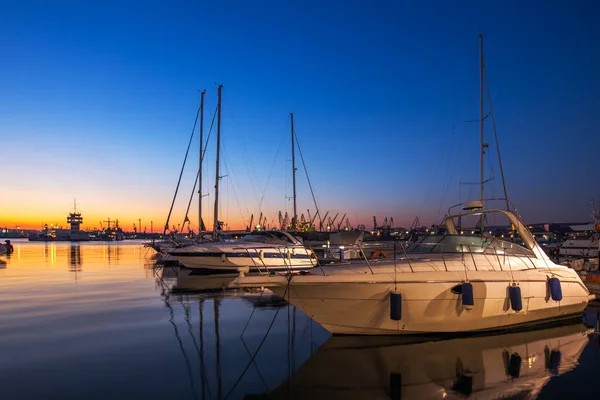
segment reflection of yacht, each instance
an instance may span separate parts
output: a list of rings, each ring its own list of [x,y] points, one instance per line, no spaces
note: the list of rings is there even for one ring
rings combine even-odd
[[[268,398],[277,399],[331,399],[344,398],[385,399],[448,399],[469,397],[470,399],[525,398],[534,398],[552,376],[566,373],[576,367],[580,355],[589,340],[587,334],[591,331],[580,324],[542,330],[490,336],[484,336],[411,344],[396,337],[332,337],[298,370],[291,376],[290,380],[269,393]]]
[[[238,274],[236,273],[226,273],[203,275],[194,274],[192,269],[173,267],[172,268],[164,267],[163,272],[163,276],[168,271],[176,276],[176,284],[170,289],[174,292],[199,293],[218,293],[224,291],[229,283],[230,283],[235,279]]]
[[[278,307],[287,304],[282,298],[271,291],[267,289],[250,291],[243,291],[228,289],[228,285],[239,275],[236,273],[226,273],[203,275],[193,274],[193,270],[185,268],[173,267],[164,267],[160,279],[164,281],[169,280],[174,283],[170,285],[169,292],[176,294],[201,294],[234,295],[241,298],[257,307]]]
[[[316,265],[316,258],[311,250],[306,248],[300,240],[285,231],[256,231],[247,234],[237,241],[225,241],[206,243],[188,246],[168,253],[186,267],[196,269],[206,273],[211,273],[229,271],[236,271],[241,267],[247,267],[252,271],[286,271],[310,268]]]

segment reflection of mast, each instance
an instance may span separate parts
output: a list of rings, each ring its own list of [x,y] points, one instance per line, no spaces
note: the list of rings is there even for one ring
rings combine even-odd
[[[180,336],[179,331],[176,324],[174,320],[175,314],[172,306],[171,305],[167,294],[164,301],[169,311],[169,323],[173,326],[176,338],[184,358],[192,391],[194,398],[196,393],[192,376],[190,360],[189,359],[184,348],[182,340]]]
[[[220,364],[220,346],[219,323],[219,314],[220,298],[215,297],[213,301],[214,309],[215,328],[216,342],[216,368],[218,384],[218,399],[220,400],[223,398],[222,393],[221,362]]]
[[[206,399],[206,386],[207,382],[205,374],[206,368],[205,369],[204,350],[204,344],[203,321],[203,309],[204,299],[199,299],[199,330],[200,342],[199,351],[200,367],[202,387],[202,399]]]

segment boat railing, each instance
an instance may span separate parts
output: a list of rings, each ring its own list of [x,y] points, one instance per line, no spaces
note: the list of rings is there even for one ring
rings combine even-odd
[[[407,263],[411,272],[415,272],[414,261],[422,261],[424,256],[432,256],[439,255],[444,266],[444,271],[449,272],[448,263],[451,258],[455,259],[458,254],[465,269],[471,265],[476,271],[480,270],[482,266],[478,266],[477,257],[483,255],[488,261],[487,265],[496,271],[496,261],[500,271],[512,270],[510,262],[511,258],[517,258],[523,260],[525,264],[531,264],[531,269],[540,269],[533,260],[532,255],[526,254],[511,254],[503,251],[498,253],[498,247],[493,247],[489,250],[465,244],[451,245],[447,245],[446,248],[451,248],[455,251],[444,251],[444,247],[438,243],[421,243],[420,245],[431,247],[432,251],[436,245],[439,251],[423,252],[418,253],[406,252],[409,246],[402,243],[394,244],[394,248],[392,258],[394,262],[401,261]],[[372,267],[377,260],[369,260],[361,249],[364,260],[373,274],[374,272]],[[466,263],[469,258],[472,263]],[[495,259],[494,263],[490,258]],[[385,261],[391,261],[387,258]]]

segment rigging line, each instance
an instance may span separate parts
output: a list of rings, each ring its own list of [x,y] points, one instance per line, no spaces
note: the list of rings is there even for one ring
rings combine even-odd
[[[278,307],[276,311],[274,316],[270,324],[257,349],[249,362],[244,369],[242,373],[225,397],[224,400],[227,400],[234,390],[238,384],[239,384],[260,350],[266,339],[269,333],[272,328],[278,314],[282,307]],[[291,277],[288,277],[288,283],[282,296],[284,300],[288,290],[291,282]]]
[[[250,172],[250,175],[254,178],[255,182],[258,182],[258,178],[255,170],[251,167],[255,163],[248,163],[250,158],[249,156],[250,152],[248,150],[246,143],[243,139],[243,136],[239,133],[239,129],[237,127],[237,122],[235,116],[235,110],[231,109],[228,114],[230,116],[233,130],[234,133],[237,137],[239,142],[241,143],[242,151],[246,153],[246,157],[242,157],[242,160],[246,167],[246,170]],[[255,202],[258,198],[254,184],[252,186],[252,190]]]
[[[297,132],[295,131],[295,135],[296,143],[301,159],[302,163],[307,179],[313,201],[315,205],[316,210],[316,214],[319,218],[320,220],[320,214],[318,205],[316,200],[311,182],[309,176],[305,161],[303,155],[303,153],[299,144],[299,141]]]
[[[268,185],[270,181],[274,167],[282,147],[283,143],[283,136],[281,136],[278,148],[275,157],[271,166],[271,169],[268,176],[266,184],[259,202],[259,212],[263,211],[262,210],[262,205]]]
[[[189,212],[191,205],[195,192],[196,187],[199,180],[199,170],[196,175],[196,179],[195,179],[193,187],[192,192],[189,199],[185,215],[182,226],[187,222],[189,222]]]
[[[240,333],[240,338],[242,338],[255,312],[257,308],[257,306],[255,305],[250,315],[246,324],[243,329],[241,335]],[[257,303],[260,303],[261,300],[265,290],[263,287],[261,292]]]
[[[174,205],[179,187],[181,182],[181,180],[186,162],[189,152],[192,141],[194,135],[200,112],[200,109],[198,109],[190,138],[189,141],[182,166],[179,177],[174,196],[172,202],[164,228],[163,235],[166,234]]]
[[[487,70],[484,63],[484,74],[486,82],[487,91],[491,117],[492,117],[492,122],[497,151],[502,182],[503,185],[504,197],[506,199],[506,209],[509,210],[508,198],[505,180],[500,152],[496,126],[494,113],[493,109],[491,92],[489,82],[489,78],[487,74]]]
[[[265,392],[269,390],[269,388],[261,373],[259,368],[255,361],[251,361],[254,366],[258,376],[262,383],[265,388]],[[245,342],[242,339],[242,343],[248,355],[248,356],[252,357],[252,355],[249,350]]]
[[[205,144],[201,158],[201,161],[204,161],[205,154],[207,149],[209,140],[212,132],[216,116],[217,116],[218,110],[218,106],[216,106],[211,122],[207,138],[205,142]]]
[[[191,320],[191,315],[190,313],[191,307],[188,299],[185,304],[182,299],[181,304],[184,310],[185,320],[188,326],[188,331],[192,339],[195,348],[200,358],[200,363],[203,364],[203,351],[197,341],[193,333],[192,329]],[[210,387],[208,387],[208,380],[206,376],[206,372],[205,368],[201,368],[201,377],[203,385],[203,392],[206,384],[206,389],[210,392]],[[199,322],[202,328],[202,321]],[[200,331],[199,334],[202,335],[202,331]],[[200,345],[203,346],[203,343]]]
[[[436,217],[438,220],[441,217],[443,204],[447,197],[450,190],[452,179],[455,174],[457,170],[457,166],[459,163],[460,157],[456,156],[461,146],[460,140],[456,141],[455,140],[457,151],[452,151],[454,150],[451,146],[448,156],[447,164],[448,166],[444,178],[445,180],[443,184],[442,193],[440,200],[439,208]],[[457,157],[453,160],[450,155],[454,155]],[[455,124],[451,130],[455,131],[456,126]]]
[[[200,156],[200,164],[196,176],[191,194],[188,203],[184,219],[182,226],[185,224],[186,220],[189,221],[189,212],[193,198],[195,194],[195,190],[198,183],[200,179],[200,166],[204,162],[204,157],[212,131],[214,123],[218,108],[216,108],[214,113],[212,119],[209,131],[207,136],[206,143],[202,150],[202,154]],[[199,229],[200,234],[201,229]],[[199,195],[202,196],[202,194]]]
[[[421,215],[425,207],[431,208],[431,206],[427,205],[427,200],[431,198],[431,194],[434,188],[434,183],[436,179],[436,173],[432,173],[430,181],[428,185],[426,193],[424,197],[423,201],[421,201],[421,207],[416,215]],[[438,162],[435,171],[439,171],[446,156],[447,152],[443,152],[442,157],[438,157]]]
[[[224,159],[225,169],[230,177],[231,187],[234,193],[234,197],[238,206],[238,209],[240,213],[241,219],[246,227],[247,221],[249,225],[249,221],[244,215],[244,211],[241,206],[240,201],[235,188],[236,182],[235,176],[229,168],[228,163],[228,155],[224,148]],[[248,209],[245,209],[246,215],[249,214]],[[229,189],[229,184],[226,188]]]
[[[169,301],[165,298],[165,304],[169,310],[169,323],[173,326],[176,338],[178,342],[180,348],[184,357],[189,380],[194,398],[197,399],[196,391],[192,374],[191,369],[191,364],[183,345],[177,326],[174,322],[175,313]]]

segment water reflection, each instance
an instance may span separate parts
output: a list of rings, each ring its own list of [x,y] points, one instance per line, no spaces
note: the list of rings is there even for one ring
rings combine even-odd
[[[390,399],[514,398],[536,398],[552,377],[558,377],[575,368],[586,345],[599,340],[593,329],[600,326],[600,313],[592,307],[585,312],[583,325],[580,321],[546,329],[497,335],[468,337],[426,342],[419,338],[375,337],[341,336],[330,337],[299,369],[296,360],[309,355],[297,351],[296,332],[296,314],[303,314],[269,291],[247,292],[224,291],[224,283],[235,278],[235,274],[193,276],[185,269],[164,267],[160,273],[166,301],[172,301],[174,297],[189,311],[189,301],[198,301],[200,322],[198,351],[202,399],[222,398],[232,393],[243,394],[244,399],[332,399],[339,398]],[[273,381],[265,380],[261,371],[269,367],[256,361],[256,354],[262,346],[262,340],[256,351],[245,348],[250,361],[232,385],[223,386],[220,331],[221,303],[229,297],[241,298],[253,306],[250,319],[256,310],[266,306],[278,310],[287,310],[287,353],[279,353],[279,357],[286,357],[287,371],[282,383],[275,387]],[[215,355],[212,366],[205,363],[204,305],[208,301],[213,302],[214,343]],[[236,385],[246,379],[250,366],[265,386],[265,392],[250,391],[243,393]],[[215,371],[216,391],[208,386],[207,369]],[[225,367],[231,382],[232,366],[228,359]],[[263,331],[268,333],[272,324],[263,323]],[[238,353],[237,360],[244,359]],[[264,349],[268,354],[274,350]]]
[[[189,386],[194,398],[208,399],[241,398],[248,392],[248,380],[252,380],[251,386],[256,386],[253,376],[258,378],[266,390],[278,383],[283,377],[290,376],[297,359],[306,360],[317,345],[323,342],[322,336],[313,340],[312,332],[314,323],[307,316],[300,317],[296,309],[268,290],[249,292],[241,290],[226,290],[222,283],[231,281],[237,274],[198,276],[191,275],[189,270],[176,267],[158,267],[156,275],[156,280],[166,307],[169,311],[169,322],[181,350],[189,381]],[[239,308],[241,299],[250,311],[245,314],[240,314],[234,326],[235,337],[232,337],[232,304]],[[279,346],[272,347],[272,341],[281,341],[281,332],[285,332],[287,353]],[[306,341],[306,332],[310,332],[310,347],[298,345],[296,336],[301,336]],[[186,328],[182,329],[177,323],[177,309],[183,310]],[[222,342],[226,343],[226,351],[232,348],[238,348],[234,355],[223,356]],[[256,362],[263,354],[274,362],[266,365]],[[193,343],[193,352],[186,351],[186,338]],[[268,386],[268,376],[281,376]],[[221,325],[224,317],[228,325],[224,332]],[[282,362],[287,364],[287,372],[280,367]],[[278,364],[276,374],[271,371],[274,364]],[[224,312],[223,307],[227,302],[230,306]],[[198,358],[197,364],[193,359],[195,354]],[[197,317],[198,323],[191,323]],[[287,319],[285,314],[282,310],[287,310]],[[320,331],[328,336],[325,330]]]
[[[267,398],[304,399],[360,398],[425,399],[478,398],[535,398],[547,382],[554,376],[564,374],[575,367],[584,348],[589,342],[593,330],[580,323],[535,331],[410,344],[401,344],[400,339],[387,337],[332,337],[285,383],[270,393]]]
[[[397,398],[458,397],[480,398],[509,396],[519,392],[534,396],[543,388],[539,398],[570,398],[596,398],[600,358],[598,336],[586,337],[587,329],[578,325],[526,333],[425,343],[403,343],[393,338],[330,337],[328,333],[302,313],[269,292],[224,291],[218,276],[206,280],[175,268],[147,268],[150,256],[141,242],[105,243],[50,243],[17,241],[11,258],[2,257],[9,267],[0,271],[0,366],[3,398],[18,399],[42,398],[49,393],[62,398],[136,398],[216,399],[267,398]],[[598,310],[590,307],[583,316],[590,327],[600,324]]]
[[[81,256],[81,249],[79,244],[70,244],[68,256],[69,272],[78,272],[82,271],[81,266],[82,261]]]
[[[280,307],[288,305],[281,297],[268,290],[233,290],[227,288],[228,284],[234,280],[238,275],[237,273],[230,273],[206,275],[195,275],[191,269],[169,266],[159,267],[159,273],[156,275],[159,281],[159,285],[172,294],[221,294],[239,297],[256,307]]]
[[[109,265],[114,261],[118,261],[121,257],[122,250],[122,246],[111,244],[110,242],[103,247],[104,252],[104,256],[107,261]]]

